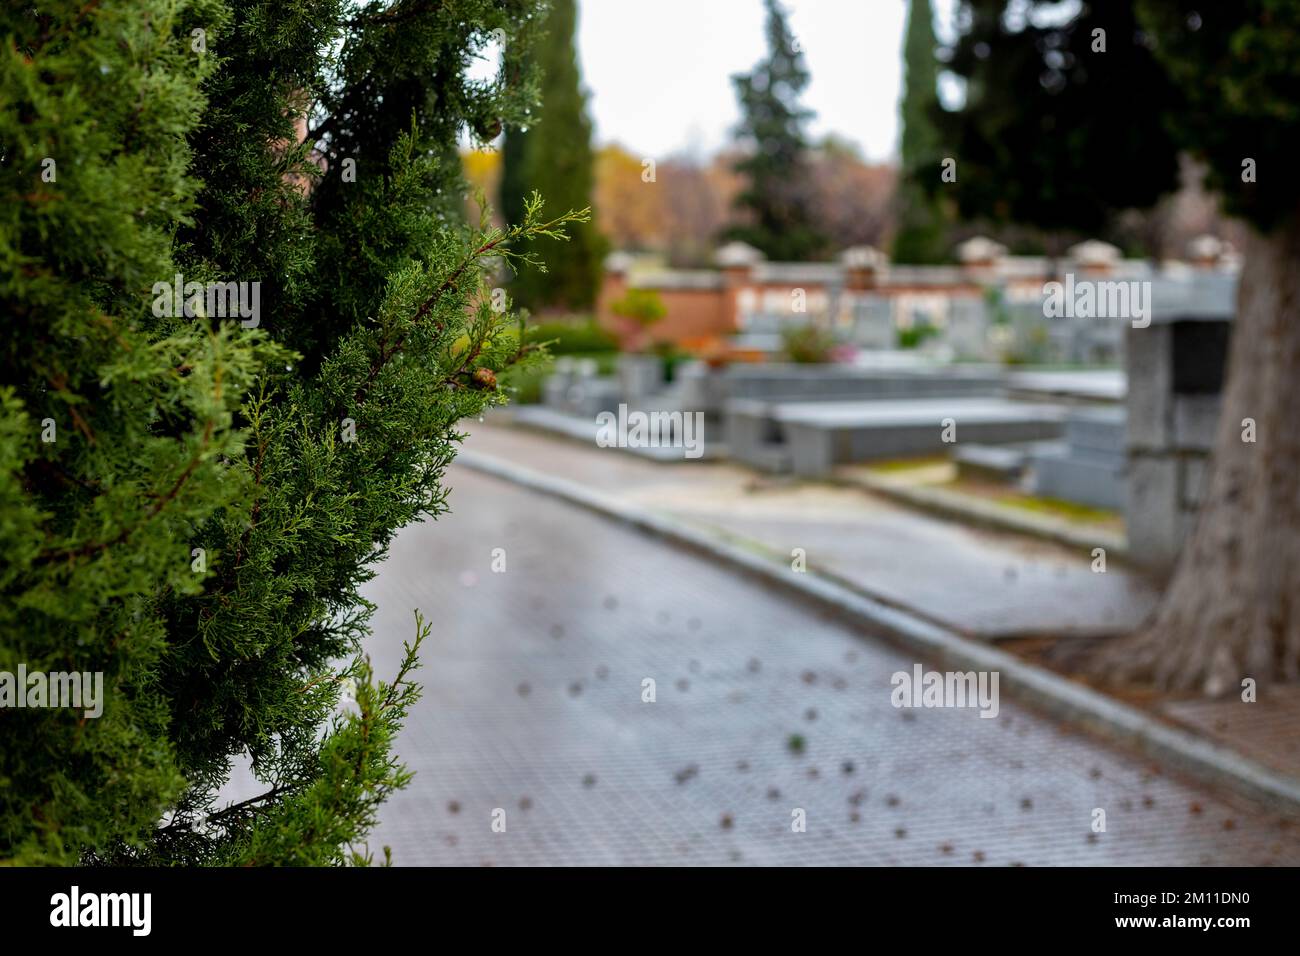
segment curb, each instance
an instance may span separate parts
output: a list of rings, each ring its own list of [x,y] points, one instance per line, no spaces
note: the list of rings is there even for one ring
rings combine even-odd
[[[845,486],[863,489],[942,517],[953,518],[993,530],[1028,536],[1086,550],[1096,547],[1105,547],[1108,555],[1121,561],[1128,560],[1128,545],[1124,535],[1113,531],[1093,531],[1073,525],[1062,519],[1024,515],[991,502],[973,501],[942,489],[921,487],[906,487],[869,476],[856,476],[852,478],[837,477],[832,480]]]
[[[1089,551],[1096,547],[1104,547],[1111,558],[1129,565],[1128,543],[1124,533],[1103,530],[1097,531],[1078,526],[1064,519],[1041,515],[1033,515],[932,487],[912,487],[868,475],[843,476],[832,473],[810,479],[843,488],[869,492],[934,515],[1004,533],[1016,534]],[[539,406],[521,406],[509,409],[507,425],[592,447],[592,436],[556,427],[527,410]],[[712,462],[744,464],[730,458],[726,445],[711,444],[703,459]],[[620,451],[657,464],[671,464],[682,459],[655,456],[632,448],[619,448]]]
[[[1122,742],[1141,754],[1159,758],[1204,782],[1222,785],[1289,814],[1300,814],[1300,782],[1182,729],[1166,725],[1136,709],[991,646],[971,640],[902,609],[894,608],[813,573],[793,574],[784,566],[670,518],[605,496],[582,485],[462,448],[454,460],[465,467],[621,522],[640,531],[731,566],[767,584],[777,586],[821,606],[948,670],[999,670],[1002,683],[1015,697],[1058,719],[1075,724],[1109,740]]]

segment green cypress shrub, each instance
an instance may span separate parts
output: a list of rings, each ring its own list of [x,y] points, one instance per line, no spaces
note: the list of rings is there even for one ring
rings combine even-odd
[[[495,376],[534,354],[491,278],[517,243],[586,219],[585,212],[544,219],[537,195],[507,231],[461,222],[456,138],[464,131],[485,140],[529,109],[536,85],[518,61],[543,10],[537,0],[360,3],[338,0],[238,4],[207,0],[52,1],[0,10],[0,364],[0,705],[5,671],[102,673],[102,710],[0,707],[0,863],[336,864],[368,861],[364,839],[384,798],[409,780],[391,745],[418,687],[410,679],[427,625],[417,618],[401,672],[380,682],[359,652],[371,608],[358,593],[399,527],[448,508],[442,476],[456,449],[458,421],[504,399]],[[239,806],[217,805],[233,761],[250,756],[264,792]],[[498,81],[473,82],[465,69],[493,38],[506,42]]]

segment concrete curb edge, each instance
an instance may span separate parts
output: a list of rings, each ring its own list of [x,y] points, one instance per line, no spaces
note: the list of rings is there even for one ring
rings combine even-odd
[[[946,494],[940,489],[902,487],[889,482],[862,477],[852,479],[840,478],[832,479],[845,486],[863,489],[939,516],[975,524],[993,530],[1032,537],[1087,551],[1095,547],[1105,547],[1111,556],[1123,561],[1128,561],[1128,548],[1123,536],[1112,532],[1094,532],[1074,526],[1063,520],[1023,515],[989,504],[962,501]]]

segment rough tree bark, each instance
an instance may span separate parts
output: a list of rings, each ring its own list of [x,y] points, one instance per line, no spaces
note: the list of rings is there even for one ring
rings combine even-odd
[[[1285,228],[1267,236],[1251,231],[1247,238],[1220,420],[1199,518],[1160,605],[1144,629],[1102,650],[1099,669],[1111,679],[1149,681],[1162,688],[1220,696],[1239,688],[1246,677],[1261,684],[1300,677],[1300,429],[1295,418],[1300,414],[1300,215]],[[1255,443],[1243,441],[1243,418],[1255,420]]]

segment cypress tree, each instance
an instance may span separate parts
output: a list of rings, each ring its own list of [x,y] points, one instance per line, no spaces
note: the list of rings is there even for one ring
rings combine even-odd
[[[1179,110],[1180,94],[1148,45],[1134,6],[1086,4],[1068,22],[1035,25],[1034,5],[1019,11],[1027,20],[1020,30],[1007,29],[1009,5],[1003,0],[977,0],[963,5],[963,32],[948,54],[948,67],[966,82],[966,97],[959,110],[938,113],[944,140],[958,162],[958,183],[942,183],[937,165],[920,182],[953,201],[963,219],[1031,226],[1049,234],[1095,236],[1110,228],[1117,210],[1146,207],[1178,185],[1177,148],[1163,117]],[[1104,30],[1105,47],[1094,52],[1093,30]]]
[[[537,189],[559,208],[584,208],[590,206],[594,183],[594,163],[591,145],[591,131],[575,48],[576,8],[574,0],[552,0],[543,33],[532,50],[531,59],[540,76],[541,113],[531,123],[528,116],[505,134],[500,202],[507,222],[521,222],[524,200],[530,190]],[[547,256],[547,271],[533,270],[518,274],[509,285],[516,301],[533,309],[552,311],[582,311],[594,305],[601,277],[606,244],[592,223],[571,227],[567,244]]]
[[[358,594],[399,527],[448,508],[441,477],[457,446],[457,421],[505,398],[499,377],[527,356],[510,310],[494,300],[487,269],[491,257],[519,260],[518,242],[557,231],[582,213],[545,220],[536,195],[510,229],[465,225],[447,211],[464,189],[451,157],[462,129],[484,139],[528,108],[530,81],[507,60],[498,84],[465,80],[466,63],[496,33],[526,44],[533,0],[448,0],[436,6],[313,0],[259,7],[211,0],[67,0],[0,11],[0,307],[8,320],[0,330],[0,704],[7,708],[5,672],[102,674],[101,714],[87,708],[0,709],[0,863],[338,864],[368,861],[362,842],[384,797],[410,780],[390,746],[418,689],[410,679],[427,626],[417,616],[400,673],[379,681],[359,652],[371,608]],[[238,806],[219,807],[217,796],[238,756],[249,755],[263,792]]]
[[[814,194],[806,156],[807,148],[804,127],[812,113],[797,102],[810,79],[797,43],[776,0],[765,0],[768,56],[749,73],[732,76],[743,118],[736,132],[747,152],[734,166],[747,182],[736,198],[736,206],[747,214],[748,222],[727,229],[725,236],[745,241],[775,260],[803,260],[819,258],[828,252],[828,242],[816,224]]]
[[[903,263],[937,263],[945,260],[947,252],[944,218],[939,199],[916,184],[919,177],[936,176],[940,162],[939,136],[934,123],[934,114],[938,106],[933,16],[929,0],[911,0],[904,44],[904,94],[901,104],[900,180],[897,200],[899,228],[893,243],[893,260]]]
[[[507,131],[502,144],[501,175],[498,187],[498,204],[504,221],[508,223],[520,221],[528,193],[527,178],[529,174],[525,166],[528,153],[529,128],[525,125]],[[514,291],[516,299],[520,301],[520,293],[526,291],[519,287],[523,284],[516,281]]]

